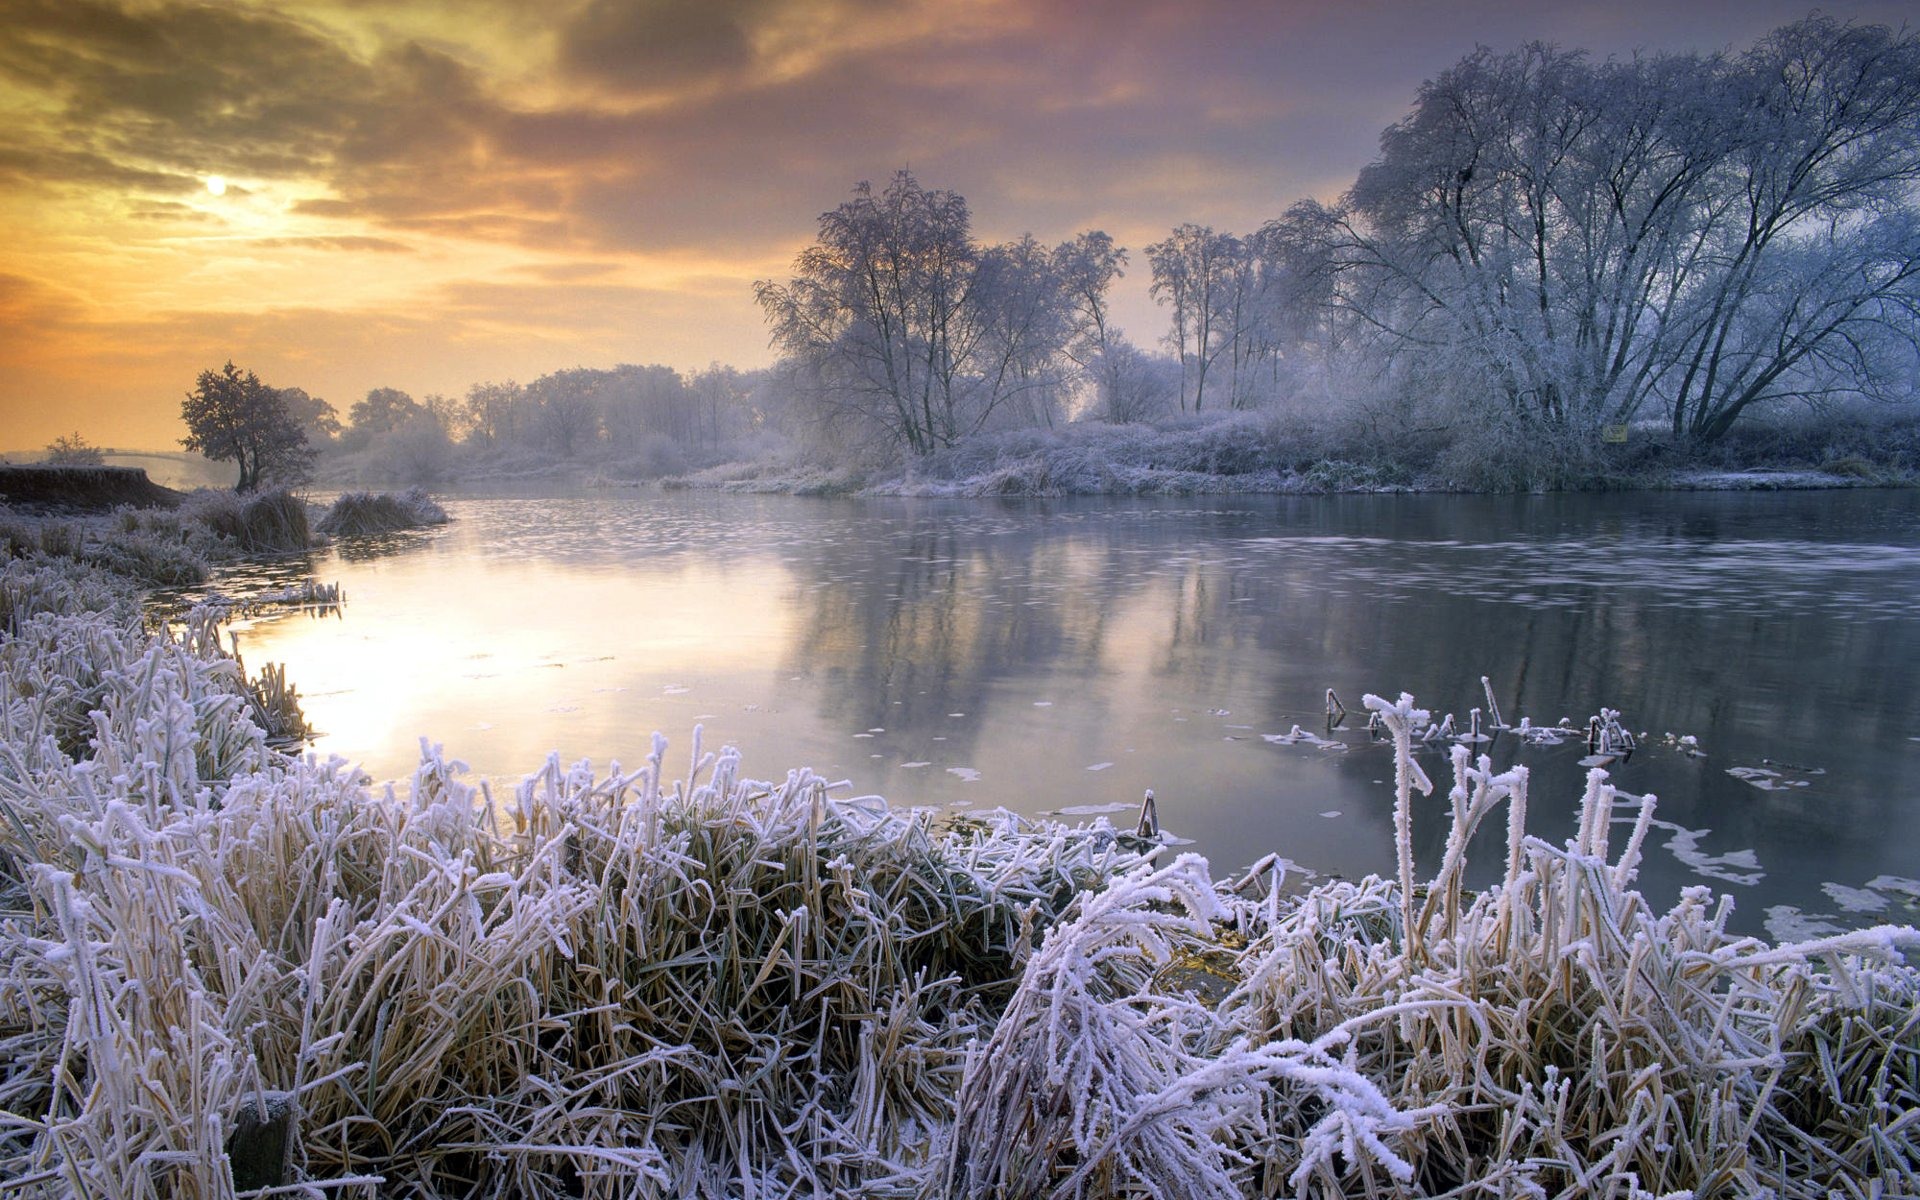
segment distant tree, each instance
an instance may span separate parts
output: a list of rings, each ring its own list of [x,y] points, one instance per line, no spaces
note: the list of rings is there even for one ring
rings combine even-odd
[[[105,463],[104,452],[90,443],[79,433],[56,437],[47,447],[44,461],[49,465],[70,466],[99,466]]]
[[[516,382],[510,380],[503,383],[476,383],[469,388],[464,401],[465,435],[468,441],[493,446],[509,445],[524,435],[526,429],[528,404],[524,389]]]
[[[1113,352],[1122,339],[1121,331],[1111,324],[1107,295],[1113,280],[1123,275],[1128,251],[1115,245],[1108,233],[1090,230],[1055,248],[1052,261],[1068,309],[1071,332],[1065,351],[1092,387],[1098,404],[1122,392],[1116,373],[1126,354]]]
[[[707,449],[716,448],[727,437],[750,426],[757,415],[750,411],[751,386],[747,376],[736,368],[716,362],[689,378],[686,384],[693,396],[697,413],[698,441]]]
[[[301,428],[311,446],[317,448],[331,444],[340,437],[343,427],[334,406],[325,400],[311,395],[299,387],[280,388],[283,401],[290,415]]]
[[[469,415],[466,404],[461,400],[438,393],[429,393],[420,404],[424,412],[440,430],[449,443],[463,440],[469,431]]]
[[[689,445],[699,434],[698,400],[678,371],[663,365],[619,364],[610,371],[579,371],[584,388],[596,398],[601,428],[607,446],[626,457],[663,439]]]
[[[267,482],[294,485],[306,479],[316,453],[286,405],[282,392],[263,383],[252,370],[241,371],[229,360],[220,370],[204,370],[182,404],[182,418],[190,433],[181,443],[188,451],[197,451],[214,461],[234,461],[240,471],[235,491],[250,492]]]
[[[1184,224],[1174,229],[1168,239],[1145,248],[1152,274],[1150,293],[1156,301],[1171,308],[1172,328],[1166,340],[1181,364],[1180,410],[1202,411],[1209,373],[1231,339],[1222,335],[1229,320],[1225,307],[1231,294],[1234,266],[1240,250],[1237,239],[1204,226]]]
[[[599,436],[602,409],[600,393],[603,373],[581,367],[548,373],[526,387],[525,395],[530,408],[529,431],[537,443],[548,452],[562,458],[569,458],[593,444]]]
[[[425,409],[406,392],[388,387],[371,389],[364,399],[354,404],[349,411],[350,433],[348,440],[352,445],[363,447],[375,440],[394,433],[424,413]]]
[[[453,446],[443,426],[424,408],[372,446],[370,458],[385,474],[398,481],[413,484],[435,484],[446,478],[453,470]]]

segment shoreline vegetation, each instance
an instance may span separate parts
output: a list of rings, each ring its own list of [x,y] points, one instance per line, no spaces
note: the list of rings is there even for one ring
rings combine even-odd
[[[153,484],[142,467],[0,466],[0,561],[37,555],[97,567],[143,587],[183,587],[206,581],[214,566],[250,557],[296,553],[318,548],[334,537],[388,532],[445,524],[448,515],[418,487],[399,493],[346,492],[326,506],[313,505],[285,488],[245,495],[222,489],[199,489],[187,494]]]
[[[1275,412],[1232,412],[1121,426],[1093,420],[977,434],[943,451],[912,460],[841,458],[777,440],[635,456],[608,446],[566,456],[535,449],[460,444],[429,460],[403,463],[382,444],[356,450],[329,447],[315,462],[314,486],[351,492],[384,487],[409,488],[568,483],[605,488],[651,488],[828,496],[1017,497],[1243,494],[1450,493],[1487,494],[1639,490],[1774,490],[1920,486],[1920,419],[1896,412],[1744,426],[1710,448],[1673,444],[1655,431],[1635,429],[1625,442],[1494,447],[1463,446],[1452,430],[1391,437],[1353,427],[1338,435]],[[92,511],[151,500],[81,480],[86,471],[145,470],[185,483],[204,459],[106,450],[108,459],[140,467],[68,468],[34,464],[0,467],[0,502]]]
[[[1369,437],[1328,438],[1271,413],[1235,413],[1156,425],[1112,425],[1094,421],[976,436],[906,465],[862,466],[789,458],[723,464],[659,479],[662,488],[815,495],[964,497],[1159,496],[1214,494],[1469,493],[1647,490],[1759,490],[1916,486],[1920,479],[1920,421],[1836,422],[1823,430],[1751,431],[1708,453],[1677,449],[1656,437],[1568,448],[1556,455],[1539,446],[1495,461],[1471,460],[1449,442],[1409,438],[1391,446]],[[620,486],[618,477],[602,471],[594,476],[606,486]]]
[[[1432,789],[1413,744],[1430,717],[1407,696],[1365,702],[1395,743],[1396,875],[1295,885],[1271,858],[1231,880],[1139,833],[1030,820],[1002,811],[943,817],[854,796],[804,769],[756,782],[734,747],[670,756],[663,738],[637,770],[551,756],[507,796],[465,783],[460,762],[432,744],[405,785],[374,788],[349,765],[274,749],[287,681],[249,674],[222,639],[216,606],[153,627],[142,622],[143,575],[71,548],[46,520],[29,547],[9,524],[0,587],[0,1175],[12,1195],[149,1197],[1006,1196],[1882,1196],[1920,1186],[1920,930],[1893,925],[1781,946],[1727,932],[1728,900],[1701,886],[1658,913],[1632,887],[1654,804],[1589,773],[1578,837],[1559,847],[1527,835],[1528,777],[1451,750],[1452,832],[1437,863],[1413,860],[1412,793]],[[1506,870],[1485,892],[1462,888],[1468,842],[1484,826]],[[230,550],[236,537],[157,523],[179,512],[121,517],[120,538],[180,536]]]

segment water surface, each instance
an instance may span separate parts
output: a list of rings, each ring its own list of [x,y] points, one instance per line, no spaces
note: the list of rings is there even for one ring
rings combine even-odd
[[[1528,497],[1338,496],[1021,502],[842,500],[609,491],[539,498],[456,496],[445,529],[338,545],[291,569],[343,585],[348,601],[339,618],[284,616],[249,623],[239,635],[248,662],[286,661],[326,752],[356,760],[378,778],[404,776],[429,737],[485,778],[512,783],[547,757],[639,764],[660,729],[683,764],[693,728],[745,750],[748,773],[775,777],[801,764],[897,802],[1130,819],[1144,788],[1156,789],[1164,821],[1225,873],[1272,851],[1320,870],[1354,875],[1392,869],[1391,757],[1356,722],[1327,734],[1322,697],[1330,686],[1357,712],[1362,693],[1408,693],[1465,724],[1488,675],[1507,720],[1545,724],[1615,706],[1648,744],[1613,773],[1621,788],[1657,793],[1660,820],[1641,883],[1659,904],[1703,881],[1736,896],[1738,926],[1783,935],[1915,917],[1920,840],[1920,493],[1696,493]],[[1534,771],[1532,830],[1557,841],[1572,834],[1584,747],[1523,747],[1503,736],[1483,750]],[[1435,863],[1445,831],[1438,800],[1422,808],[1415,835],[1422,862]],[[1267,741],[1299,724],[1340,747]],[[1694,736],[1704,758],[1664,744],[1665,734]]]

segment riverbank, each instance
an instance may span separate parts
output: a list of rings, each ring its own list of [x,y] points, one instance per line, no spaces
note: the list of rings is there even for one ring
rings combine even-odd
[[[1091,468],[1038,453],[977,474],[950,478],[926,477],[914,471],[895,474],[781,464],[728,464],[658,481],[662,489],[805,496],[972,498],[1050,498],[1081,496],[1178,497],[1213,495],[1306,495],[1407,493],[1458,494],[1469,491],[1434,479],[1414,477],[1344,462],[1319,463],[1300,473],[1259,470],[1234,475],[1153,467],[1117,468],[1109,464]],[[1740,470],[1702,469],[1590,480],[1587,487],[1522,490],[1537,491],[1777,491],[1920,486],[1920,477],[1902,473],[1851,474],[1807,469],[1751,468]],[[594,480],[600,486],[617,487],[637,484]]]
[[[204,582],[216,566],[252,557],[301,553],[326,545],[332,537],[389,532],[446,523],[448,514],[417,488],[400,494],[345,493],[326,506],[314,505],[284,489],[244,496],[226,490],[206,489],[184,494],[152,485],[139,468],[0,468],[0,485],[11,485],[7,502],[0,502],[0,560],[39,555],[97,567],[144,587],[178,587]]]
[[[0,464],[0,505],[24,511],[50,513],[99,513],[123,506],[138,508],[173,508],[185,500],[187,494],[152,483],[144,469],[136,467],[93,466],[15,465]]]
[[[1114,426],[1091,422],[972,436],[942,451],[909,462],[869,466],[778,459],[726,464],[662,480],[665,487],[810,495],[928,496],[933,497],[1183,496],[1212,494],[1451,493],[1653,490],[1765,490],[1915,485],[1920,479],[1920,434],[1908,423],[1875,426],[1841,423],[1819,435],[1734,438],[1707,448],[1675,446],[1643,431],[1624,442],[1490,444],[1414,432],[1398,439],[1351,430],[1337,437],[1267,413],[1232,413],[1156,426]]]
[[[125,583],[38,556],[0,568],[7,760],[0,764],[0,890],[9,913],[0,945],[0,1024],[14,1049],[0,1081],[0,1169],[28,1194],[215,1195],[281,1182],[311,1194],[719,1195],[785,1191],[871,1195],[1264,1195],[1281,1186],[1326,1194],[1726,1189],[1811,1197],[1920,1183],[1920,1129],[1885,1118],[1920,1105],[1920,977],[1904,963],[1920,932],[1891,926],[1785,947],[1727,933],[1725,904],[1700,888],[1658,913],[1631,888],[1654,808],[1594,777],[1580,798],[1580,835],[1562,848],[1527,836],[1528,780],[1453,751],[1454,829],[1437,861],[1415,863],[1408,816],[1424,778],[1411,746],[1428,719],[1408,698],[1372,703],[1395,742],[1396,874],[1290,890],[1269,861],[1234,879],[1100,823],[1079,828],[989,812],[946,820],[843,794],[804,770],[755,784],[732,749],[669,762],[663,742],[639,771],[614,775],[551,759],[506,797],[471,787],[448,754],[430,747],[405,788],[374,791],[341,766],[273,754],[209,617],[151,636],[131,620]],[[1475,894],[1461,888],[1471,832],[1506,818],[1498,883]],[[261,1128],[283,1135],[284,1157],[260,1165]]]
[[[523,430],[519,438],[358,439],[323,447],[314,478],[325,488],[586,485],[614,488],[664,487],[808,495],[1017,496],[1367,493],[1395,491],[1492,494],[1563,491],[1824,488],[1915,485],[1920,479],[1920,421],[1900,408],[1853,408],[1818,414],[1776,414],[1742,423],[1714,441],[1694,443],[1654,424],[1571,433],[1472,421],[1412,427],[1390,413],[1336,416],[1295,405],[1287,409],[1211,412],[1119,425],[1084,419],[1041,427],[978,431],[920,458],[851,430],[837,433],[767,417],[747,434],[680,443],[657,431],[617,447],[604,441],[559,445]]]

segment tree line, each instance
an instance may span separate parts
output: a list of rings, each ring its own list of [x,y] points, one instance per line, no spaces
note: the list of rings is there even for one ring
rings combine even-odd
[[[1504,54],[1482,48],[1420,87],[1409,115],[1382,133],[1379,155],[1335,202],[1303,201],[1244,236],[1186,223],[1143,250],[1152,295],[1169,318],[1156,347],[1137,346],[1112,320],[1108,292],[1130,265],[1130,252],[1096,229],[1048,246],[1030,235],[995,245],[976,240],[966,199],[901,172],[824,213],[790,277],[754,285],[779,362],[754,373],[717,365],[687,377],[661,365],[556,371],[529,384],[480,383],[459,399],[374,389],[341,419],[325,402],[286,388],[283,419],[227,417],[236,397],[274,392],[231,366],[203,374],[185,409],[190,446],[239,464],[242,486],[302,468],[314,447],[380,448],[415,475],[428,474],[453,448],[646,459],[659,468],[711,459],[755,432],[898,460],[929,456],[983,431],[1091,419],[1128,424],[1178,414],[1285,406],[1335,419],[1362,411],[1393,427],[1493,429],[1545,444],[1638,426],[1691,446],[1712,443],[1753,413],[1845,400],[1912,401],[1920,344],[1920,36],[1815,16],[1775,31],[1741,54],[1650,54],[1605,61],[1538,43]],[[264,450],[296,427],[307,449]]]
[[[766,386],[766,374],[716,364],[687,376],[667,366],[623,364],[610,369],[573,368],[548,373],[524,385],[511,380],[474,383],[462,397],[429,394],[419,399],[394,387],[375,387],[341,414],[334,405],[297,387],[276,388],[231,363],[201,373],[181,408],[189,433],[182,446],[239,467],[238,490],[303,483],[322,454],[356,455],[376,472],[407,481],[434,482],[452,473],[460,462],[480,455],[547,461],[585,460],[627,462],[655,475],[713,458],[754,433],[780,425],[779,400]]]
[[[1749,412],[1793,401],[1913,398],[1920,319],[1920,38],[1816,16],[1775,31],[1743,54],[1664,54],[1603,61],[1538,43],[1504,55],[1483,48],[1421,87],[1410,115],[1384,132],[1379,156],[1334,204],[1305,200],[1245,237],[1185,223],[1145,249],[1153,296],[1170,314],[1162,344],[1175,365],[1177,410],[1259,407],[1311,393],[1333,403],[1450,404],[1471,417],[1567,437],[1656,420],[1678,441],[1713,442]],[[1087,233],[1046,252],[1031,240],[984,248],[970,240],[965,201],[899,174],[881,194],[862,183],[851,201],[820,217],[819,234],[786,283],[762,282],[756,291],[788,370],[827,420],[851,415],[918,455],[998,421],[1051,421],[1064,409],[1120,421],[1149,416],[1168,391],[1121,386],[1135,351],[1107,319],[1103,292],[1128,259],[1103,233]]]

